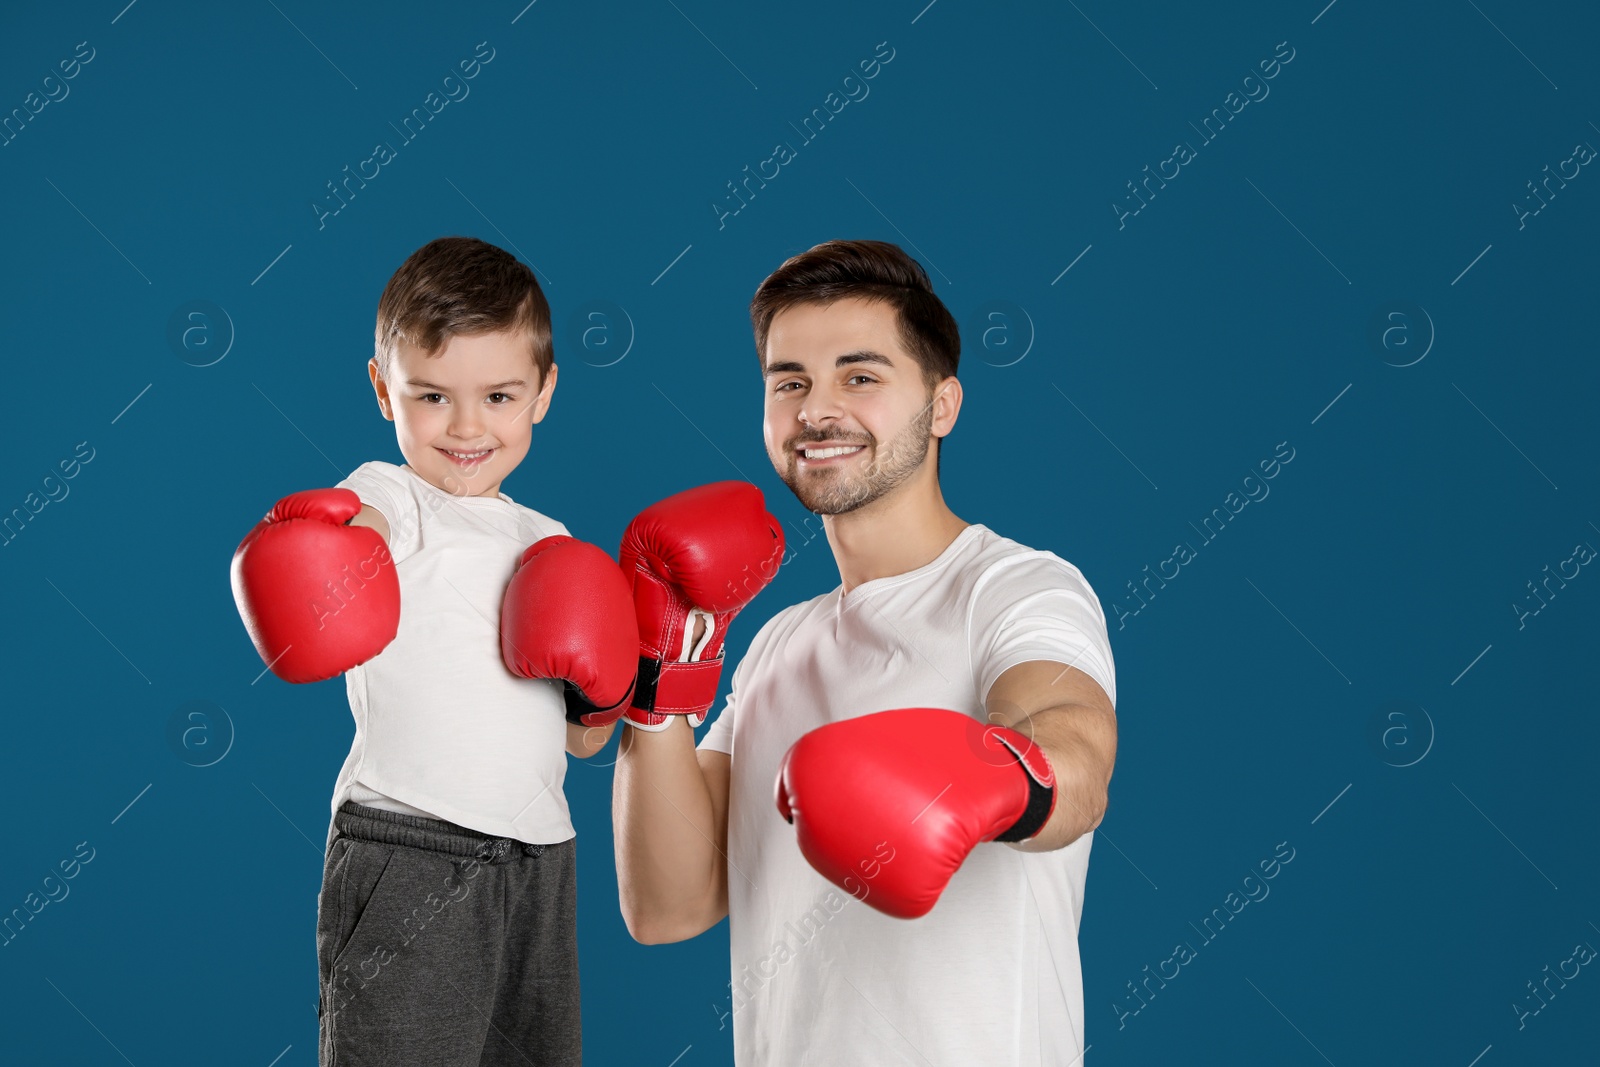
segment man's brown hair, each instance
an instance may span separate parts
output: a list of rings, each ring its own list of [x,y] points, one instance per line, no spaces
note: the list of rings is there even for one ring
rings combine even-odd
[[[827,304],[843,298],[854,297],[883,301],[895,310],[902,342],[917,360],[930,393],[940,380],[956,375],[960,351],[959,331],[955,320],[934,292],[928,275],[920,265],[895,244],[873,240],[831,240],[788,259],[758,286],[750,310],[758,356],[765,371],[765,350],[771,322],[777,313],[795,305],[810,303]]]
[[[476,238],[453,236],[435,239],[412,253],[389,280],[378,303],[374,354],[380,374],[387,378],[398,340],[408,342],[431,356],[438,353],[452,336],[518,330],[530,339],[530,354],[543,384],[554,362],[550,308],[533,272],[508,252]]]

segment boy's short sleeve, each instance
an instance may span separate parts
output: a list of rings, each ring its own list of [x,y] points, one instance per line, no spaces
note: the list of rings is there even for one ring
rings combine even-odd
[[[335,487],[354,490],[364,505],[370,506],[382,514],[390,527],[389,548],[391,558],[398,563],[415,552],[419,548],[421,508],[418,498],[406,479],[413,477],[394,465],[374,461],[363,464]]]
[[[1079,669],[1095,680],[1116,706],[1115,670],[1104,616],[1098,598],[1076,567],[1048,552],[992,567],[975,590],[970,610],[968,634],[973,678],[981,701],[987,698],[990,689],[1006,670],[1021,663],[1038,660],[1058,662]]]

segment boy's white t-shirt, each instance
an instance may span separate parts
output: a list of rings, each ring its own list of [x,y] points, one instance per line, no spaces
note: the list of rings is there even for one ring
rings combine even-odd
[[[364,463],[336,487],[353,489],[364,503],[382,513],[390,528],[389,549],[400,583],[401,615],[397,636],[378,656],[346,672],[347,696],[357,726],[351,750],[337,778],[332,804],[335,814],[344,800],[443,819],[484,833],[534,843],[555,843],[575,837],[564,794],[566,727],[564,700],[559,682],[515,676],[504,664],[498,635],[503,596],[523,549],[544,537],[569,533],[564,525],[516,502],[502,491],[496,498],[456,496],[434,486],[408,467],[377,461]]]
[[[900,707],[943,707],[984,719],[984,697],[1004,670],[1026,661],[1051,660],[1082,669],[1116,702],[1114,667],[1102,607],[1078,568],[1049,552],[1035,550],[971,524],[933,562],[907,573],[870,581],[841,596],[840,589],[782,611],[760,630],[735,671],[727,704],[698,747],[731,754],[727,852],[732,984],[720,1011],[732,1016],[736,1060],[740,1065],[982,1064],[988,1067],[1066,1067],[1082,1056],[1084,1027],[1078,933],[1092,833],[1057,851],[1027,854],[997,843],[980,843],[958,870],[930,913],[913,921],[886,916],[825,880],[806,861],[773,799],[782,756],[804,733],[827,723]]]

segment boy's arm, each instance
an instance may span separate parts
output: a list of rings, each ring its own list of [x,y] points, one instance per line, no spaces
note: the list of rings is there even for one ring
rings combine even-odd
[[[566,751],[575,757],[581,759],[587,759],[603,749],[611,736],[616,723],[595,727],[567,722]]]
[[[704,932],[728,914],[727,816],[730,773],[729,754],[695,749],[693,732],[681,715],[672,717],[664,731],[627,730],[621,740],[614,780],[613,812],[620,904],[627,928],[637,942],[653,944],[681,941]]]
[[[382,514],[372,506],[364,504],[358,514],[348,521],[347,525],[370,527],[378,531],[387,545],[390,540],[390,531],[388,523]]]

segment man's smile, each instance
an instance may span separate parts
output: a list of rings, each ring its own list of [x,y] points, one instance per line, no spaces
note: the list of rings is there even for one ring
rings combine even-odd
[[[832,461],[840,461],[865,449],[866,445],[858,443],[830,442],[810,442],[793,448],[797,463],[804,466],[817,466],[832,465]]]

